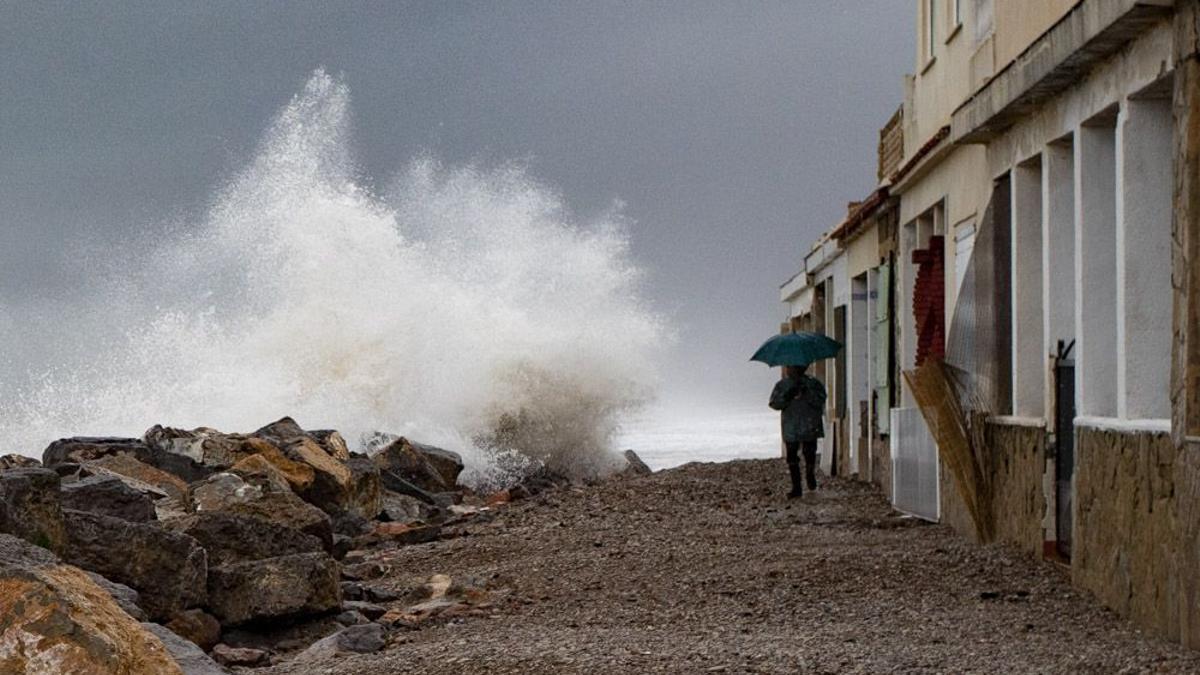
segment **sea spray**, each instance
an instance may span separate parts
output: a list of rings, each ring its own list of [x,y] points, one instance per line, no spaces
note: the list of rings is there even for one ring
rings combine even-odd
[[[656,384],[656,362],[670,331],[639,296],[640,273],[632,262],[619,208],[593,222],[577,224],[557,194],[531,178],[522,167],[443,167],[433,158],[418,157],[380,194],[365,187],[349,153],[350,93],[341,81],[318,70],[269,127],[254,160],[217,192],[203,219],[125,244],[119,264],[109,266],[85,297],[4,322],[5,339],[47,344],[31,377],[10,380],[0,405],[0,450],[35,455],[53,438],[76,434],[136,435],[154,423],[247,431],[285,414],[309,428],[333,427],[352,440],[383,430],[446,446],[465,455],[471,482],[502,485],[537,463],[578,475],[600,474],[615,463],[611,445],[621,417],[649,400]]]

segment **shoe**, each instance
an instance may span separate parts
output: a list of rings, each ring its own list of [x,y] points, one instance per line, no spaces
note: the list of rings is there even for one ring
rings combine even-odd
[[[794,499],[799,498],[803,496],[803,492],[800,490],[795,490],[790,491],[787,495],[788,499]]]

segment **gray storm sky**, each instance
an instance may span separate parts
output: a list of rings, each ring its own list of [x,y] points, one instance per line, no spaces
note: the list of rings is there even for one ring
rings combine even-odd
[[[137,232],[203,209],[214,188],[248,160],[271,117],[319,66],[342,76],[353,94],[355,153],[364,172],[383,183],[414,155],[428,151],[448,162],[526,160],[536,177],[559,190],[574,211],[587,215],[624,201],[636,258],[649,273],[647,292],[657,307],[675,320],[681,342],[669,364],[666,396],[760,404],[772,376],[745,358],[783,318],[776,287],[795,271],[805,246],[874,185],[876,131],[900,103],[902,74],[911,70],[913,9],[905,0],[538,2],[247,3],[243,2],[54,3],[0,1],[0,302],[32,307],[86,290],[89,271],[73,254],[90,243],[126,240]],[[29,353],[28,346],[9,344],[8,354]]]

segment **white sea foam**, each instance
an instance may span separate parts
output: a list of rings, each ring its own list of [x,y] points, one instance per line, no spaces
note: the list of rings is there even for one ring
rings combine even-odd
[[[153,423],[246,431],[286,414],[308,428],[335,427],[351,440],[378,429],[403,434],[464,453],[470,481],[503,483],[531,457],[579,475],[602,471],[613,463],[612,442],[620,418],[649,400],[657,383],[656,364],[670,331],[639,296],[640,273],[631,261],[619,209],[594,222],[578,223],[555,194],[518,167],[445,167],[429,157],[415,159],[382,196],[365,188],[348,152],[349,92],[340,81],[319,70],[271,125],[254,160],[218,192],[203,219],[126,245],[121,261],[98,276],[94,293],[25,318],[10,339],[45,341],[48,364],[0,400],[0,440],[34,456],[55,437],[78,434],[138,434]],[[95,252],[88,264],[113,256]]]

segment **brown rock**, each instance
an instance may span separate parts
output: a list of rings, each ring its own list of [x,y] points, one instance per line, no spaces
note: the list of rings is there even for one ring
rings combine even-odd
[[[208,580],[209,607],[223,625],[235,625],[266,619],[288,618],[331,611],[340,607],[342,598],[339,582],[338,564],[325,553],[306,553],[232,564],[210,570]]]
[[[168,531],[151,524],[130,522],[116,518],[67,509],[64,513],[67,536],[63,557],[67,562],[101,574],[114,581],[130,586],[139,592],[142,606],[153,620],[169,617],[179,610],[201,605],[204,601],[207,560],[205,552],[195,540],[185,535]]]
[[[34,468],[41,467],[41,463],[36,459],[16,454],[9,454],[0,457],[0,472],[16,468]]]
[[[266,489],[268,483],[274,491],[279,491],[280,479],[288,489],[299,493],[310,488],[316,475],[314,469],[306,464],[290,459],[277,447],[263,438],[247,438],[240,449],[246,456],[231,468],[231,472],[241,475],[248,481]]]
[[[186,493],[187,483],[176,476],[139,460],[131,455],[122,453],[103,457],[94,461],[84,462],[83,470],[96,472],[103,470],[132,479],[153,487],[176,499],[182,499]]]
[[[58,563],[48,552],[0,534],[0,673],[70,673],[74,675],[182,675],[182,671],[168,654],[163,644],[120,608],[109,595],[79,569]]]
[[[0,473],[0,533],[11,534],[48,549],[58,552],[62,551],[66,542],[66,534],[60,500],[60,477],[53,470],[38,468],[19,468]]]
[[[336,430],[315,430],[307,433],[332,457],[343,462],[349,460],[351,456],[344,438]]]
[[[305,436],[292,439],[282,448],[285,455],[290,459],[310,466],[314,472],[313,483],[306,488],[296,492],[306,501],[331,514],[344,512],[350,500],[352,477],[351,470],[344,464],[330,456],[313,440]]]
[[[441,527],[437,525],[417,525],[401,523],[389,523],[378,523],[371,534],[364,536],[376,541],[389,542],[399,545],[410,545],[434,541],[440,536]],[[369,542],[361,542],[360,547],[364,544]]]
[[[231,504],[225,508],[226,512],[257,517],[316,537],[327,551],[333,548],[333,532],[331,520],[326,513],[289,492],[264,494],[256,500]]]
[[[192,642],[205,651],[212,649],[220,641],[221,627],[216,618],[199,609],[190,609],[177,612],[163,625],[174,633]]]

